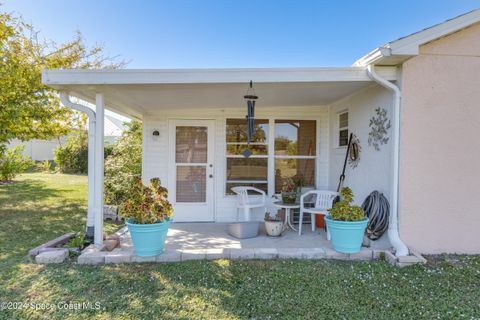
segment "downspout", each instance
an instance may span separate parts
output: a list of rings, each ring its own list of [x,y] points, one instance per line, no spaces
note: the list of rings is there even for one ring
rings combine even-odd
[[[367,67],[368,76],[374,81],[387,89],[393,93],[393,105],[394,109],[393,116],[393,141],[392,164],[392,169],[393,173],[391,189],[392,189],[391,197],[391,210],[388,231],[388,235],[390,242],[396,250],[396,256],[407,256],[409,252],[407,247],[400,238],[399,234],[398,217],[399,180],[399,159],[400,137],[400,120],[401,92],[399,87],[389,81],[380,77],[374,70],[374,66],[370,64]]]
[[[94,234],[94,244],[100,247],[103,243],[103,222],[104,184],[104,105],[105,107],[103,94],[96,93],[95,99],[96,109],[96,125],[95,130],[96,134],[95,139],[95,159],[94,168],[95,176],[94,215],[94,223],[95,227]]]
[[[94,235],[94,196],[95,194],[94,175],[95,177],[94,168],[95,135],[96,119],[96,115],[95,111],[85,106],[78,104],[72,102],[68,94],[64,92],[60,92],[60,100],[62,104],[72,109],[82,112],[86,114],[89,120],[88,129],[88,211],[87,216],[86,239],[93,239]]]

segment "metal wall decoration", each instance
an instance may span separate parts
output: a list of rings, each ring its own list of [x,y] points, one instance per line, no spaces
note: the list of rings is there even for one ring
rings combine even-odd
[[[352,169],[357,167],[360,160],[361,147],[359,138],[355,135],[353,135],[352,138],[351,145],[349,149],[348,158],[348,162]]]
[[[244,96],[244,98],[247,104],[247,114],[246,118],[247,122],[247,149],[243,152],[244,158],[248,158],[252,153],[249,148],[251,142],[254,134],[254,118],[255,104],[258,97],[255,93],[253,86],[253,81],[250,81],[248,90]]]
[[[369,146],[374,146],[375,150],[380,151],[380,146],[388,143],[389,139],[388,132],[391,126],[391,123],[387,116],[387,110],[383,108],[379,107],[375,109],[375,115],[371,118],[369,123],[370,131],[368,137],[368,142]]]

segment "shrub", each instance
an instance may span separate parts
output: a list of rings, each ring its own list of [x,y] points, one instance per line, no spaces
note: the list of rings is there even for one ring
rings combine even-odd
[[[141,224],[151,224],[171,219],[173,212],[173,208],[167,199],[168,197],[168,192],[166,188],[162,187],[159,178],[151,178],[149,186],[144,186],[140,177],[138,176],[134,178],[134,182],[127,200],[122,205],[120,209],[120,215],[126,219],[131,219],[134,223]]]
[[[80,132],[68,137],[67,142],[63,145],[59,146],[55,151],[55,162],[58,166],[60,173],[80,174],[84,174],[88,173],[88,132],[82,131]],[[107,158],[112,152],[114,146],[107,144],[104,147],[104,157]]]
[[[2,148],[2,150],[0,153],[0,181],[6,181],[14,179],[16,175],[22,173],[26,170],[33,165],[33,161],[29,157],[22,155],[25,148],[25,145],[19,145],[9,149]]]
[[[42,172],[49,173],[52,171],[52,164],[49,160],[45,160],[37,164],[37,166],[38,170]]]
[[[105,165],[105,204],[119,205],[126,200],[132,189],[135,177],[141,175],[142,161],[142,127],[140,122],[134,121],[125,125],[129,128],[123,132],[121,138],[112,146],[111,155],[106,158]]]
[[[63,173],[71,173],[82,174],[87,173],[88,165],[88,136],[86,132],[82,130],[77,133],[73,135],[69,136],[66,143],[56,148],[55,153],[55,162],[57,163],[59,171]]]
[[[351,189],[347,187],[343,187],[340,193],[340,201],[334,204],[332,209],[329,210],[332,220],[349,221],[358,221],[364,219],[365,216],[364,211],[360,206],[355,205],[351,205],[351,202],[353,202],[354,195]]]

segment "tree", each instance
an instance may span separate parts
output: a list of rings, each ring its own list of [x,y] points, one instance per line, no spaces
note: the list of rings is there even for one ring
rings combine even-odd
[[[70,130],[72,121],[72,111],[62,106],[55,91],[43,85],[41,81],[41,69],[82,68],[117,68],[123,66],[122,62],[114,64],[113,59],[102,56],[103,47],[99,46],[87,48],[83,42],[81,34],[77,33],[72,41],[62,44],[57,44],[51,41],[39,41],[37,32],[20,18],[6,13],[0,13],[0,135],[0,160],[4,154],[7,144],[13,137],[24,141],[32,139],[49,139],[67,134]]]
[[[122,137],[113,145],[111,153],[105,160],[105,203],[110,204],[119,205],[126,200],[134,185],[135,177],[140,176],[142,168],[142,124],[136,120],[126,124],[128,128],[122,133]]]

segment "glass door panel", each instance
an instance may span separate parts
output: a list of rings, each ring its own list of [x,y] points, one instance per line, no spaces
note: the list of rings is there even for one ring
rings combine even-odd
[[[176,126],[175,151],[176,173],[176,202],[191,203],[206,203],[207,176],[208,148],[208,127],[204,126]]]

